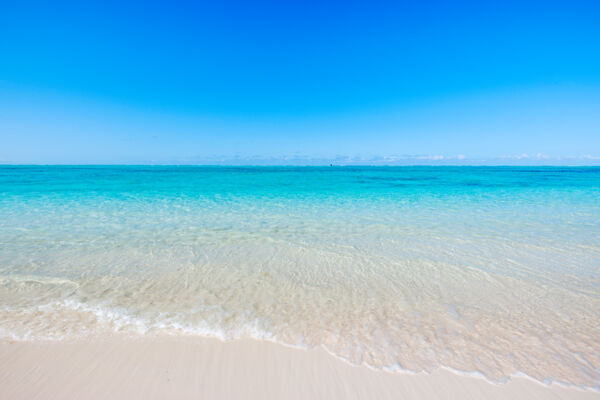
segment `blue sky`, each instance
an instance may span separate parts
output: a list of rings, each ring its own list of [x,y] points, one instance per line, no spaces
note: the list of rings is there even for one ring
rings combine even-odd
[[[364,2],[136,2],[0,2],[0,163],[118,163],[311,164],[328,163],[409,164],[600,164],[600,3],[595,1],[533,2]]]

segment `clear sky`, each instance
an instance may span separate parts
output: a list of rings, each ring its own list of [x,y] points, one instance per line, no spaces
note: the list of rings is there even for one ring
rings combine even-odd
[[[134,163],[315,164],[333,162],[344,164],[600,164],[600,1],[405,2],[349,1],[250,2],[52,1],[38,2],[0,0],[0,163]]]

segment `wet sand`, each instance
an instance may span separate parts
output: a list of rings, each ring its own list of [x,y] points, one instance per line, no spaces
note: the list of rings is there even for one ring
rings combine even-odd
[[[162,399],[167,398],[190,399],[194,398],[217,399],[506,399],[600,399],[600,392],[556,385],[544,385],[526,378],[514,377],[508,383],[494,384],[480,377],[461,375],[443,369],[430,373],[393,373],[373,370],[363,366],[353,366],[332,356],[319,347],[308,351],[286,347],[274,343],[249,340],[224,342],[214,339],[184,338],[162,338],[134,339],[112,338],[90,342],[0,342],[0,399]]]

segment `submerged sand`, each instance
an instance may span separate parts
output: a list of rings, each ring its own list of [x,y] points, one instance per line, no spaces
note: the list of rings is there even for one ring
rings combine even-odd
[[[287,347],[273,343],[248,340],[224,342],[214,339],[184,338],[152,338],[134,339],[113,338],[92,342],[0,342],[0,399],[164,399],[168,398],[187,399],[195,398],[214,399],[484,399],[600,399],[600,392],[556,385],[544,385],[527,378],[515,377],[505,384],[494,384],[480,377],[459,375],[446,370],[438,370],[432,373],[393,373],[373,370],[363,366],[353,366],[332,356],[320,347],[307,351]]]

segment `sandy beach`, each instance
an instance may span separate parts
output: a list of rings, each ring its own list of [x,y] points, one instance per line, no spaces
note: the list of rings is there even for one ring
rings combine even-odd
[[[410,1],[194,2],[100,1],[2,2],[0,15],[0,105],[0,400],[186,399],[229,400],[567,400],[600,399],[600,9],[600,1],[522,1],[510,2]]]
[[[186,338],[154,338],[132,339],[113,338],[95,342],[1,342],[0,347],[0,398],[5,399],[155,399],[168,398],[189,399],[196,398],[221,399],[489,399],[599,399],[600,393],[555,385],[544,385],[525,378],[517,377],[504,384],[494,384],[475,376],[463,376],[443,369],[430,373],[392,373],[372,370],[362,366],[353,366],[330,355],[320,348],[305,351],[267,342],[244,340],[225,342],[214,339]]]
[[[33,167],[0,168],[0,214],[0,399],[188,399],[600,399],[600,291],[600,242],[600,169],[438,167],[384,168],[240,167]],[[474,375],[455,371],[479,371]]]

